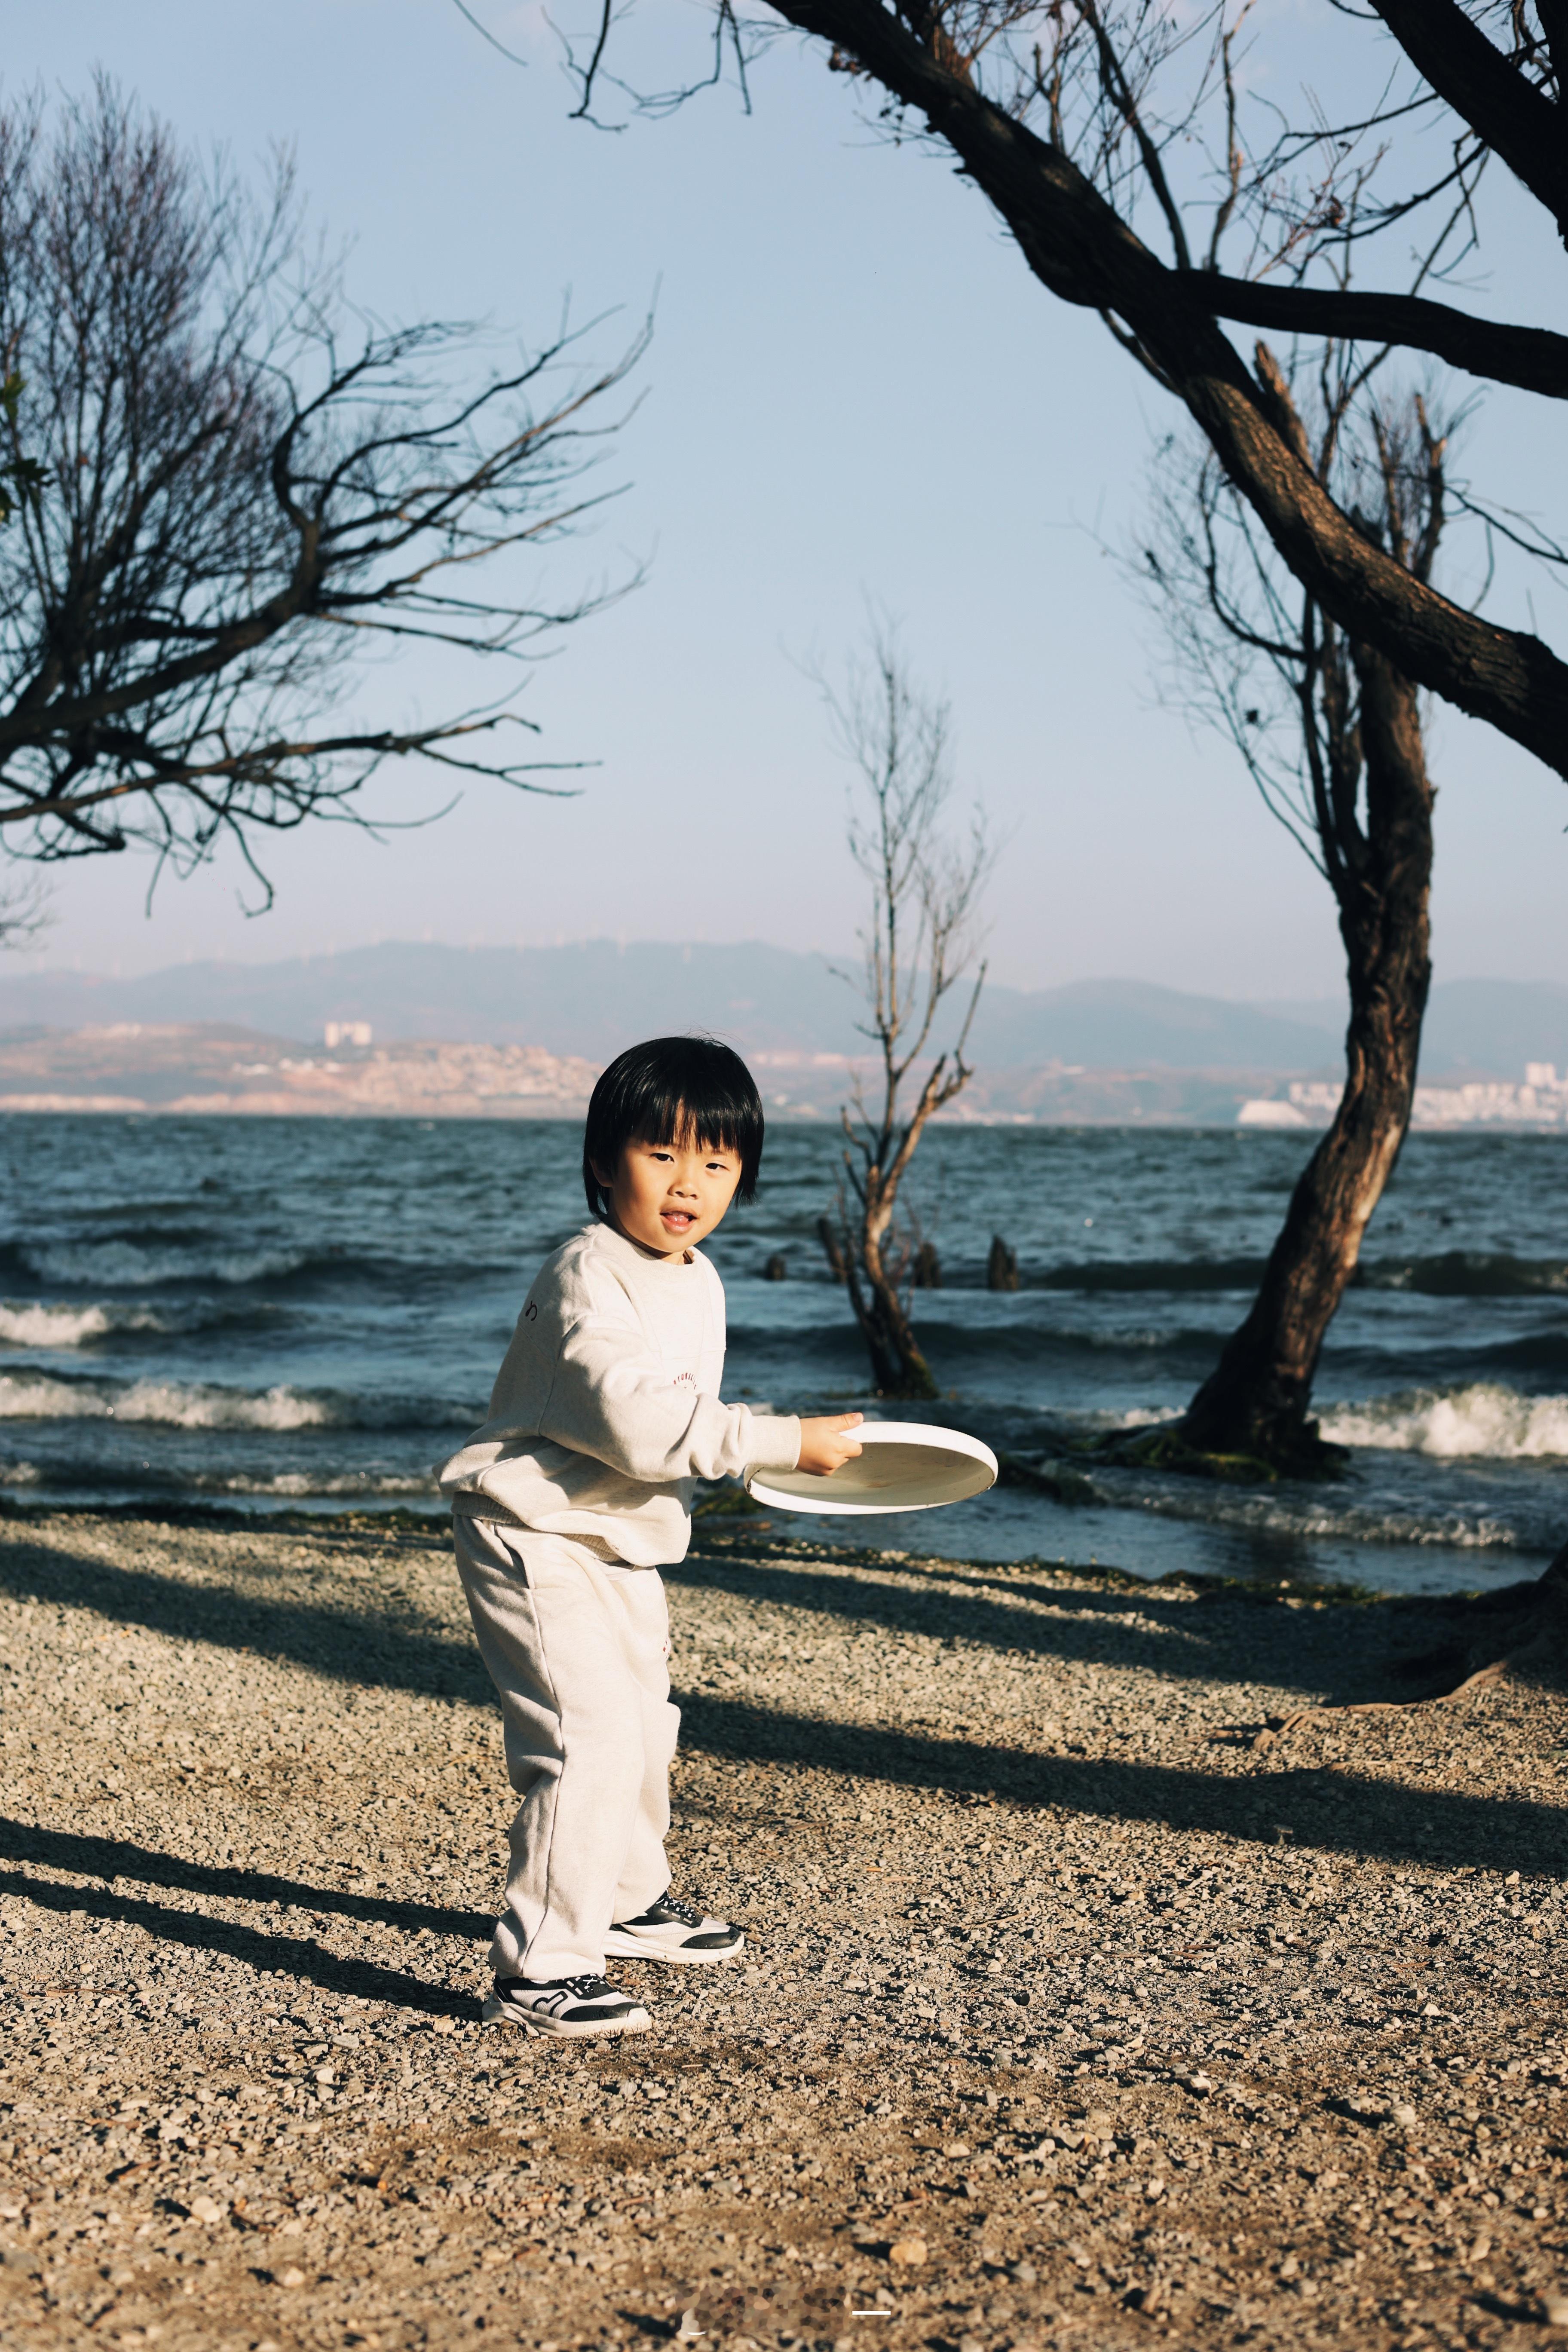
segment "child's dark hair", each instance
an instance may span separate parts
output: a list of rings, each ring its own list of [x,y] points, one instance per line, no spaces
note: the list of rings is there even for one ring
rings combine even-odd
[[[744,1063],[731,1048],[709,1037],[678,1036],[650,1040],[620,1053],[598,1078],[590,1101],[584,1137],[583,1176],[589,1209],[596,1215],[607,1215],[610,1203],[595,1173],[594,1164],[614,1170],[629,1141],[679,1142],[694,1134],[700,1148],[736,1153],[742,1165],[735,1199],[748,1204],[754,1196],[764,1138],[764,1117],[756,1087]]]

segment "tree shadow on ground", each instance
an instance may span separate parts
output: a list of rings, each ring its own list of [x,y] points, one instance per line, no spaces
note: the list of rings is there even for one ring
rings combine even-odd
[[[1417,1790],[1309,1769],[1238,1776],[1067,1756],[825,1720],[701,1696],[685,1698],[685,1745],[715,1755],[787,1763],[900,1785],[994,1794],[1025,1804],[1277,1843],[1284,1837],[1329,1852],[1381,1853],[1388,1858],[1492,1865],[1506,1852],[1512,1865],[1560,1872],[1568,1866],[1568,1816],[1549,1804]],[[493,1696],[472,1645],[414,1613],[348,1610],[231,1591],[15,1540],[0,1543],[0,1588],[20,1597],[93,1610],[169,1635],[283,1658],[343,1682],[490,1706]],[[1041,1652],[1094,1662],[1077,1643],[1082,1613],[1040,1619],[986,1599],[953,1596],[933,1627],[928,1591],[826,1570],[705,1559],[691,1564],[689,1580],[715,1581],[767,1603],[840,1612],[899,1630],[1019,1649],[1019,1628],[1042,1627]],[[1109,1612],[1117,1602],[1146,1618],[1159,1596],[1067,1593],[1065,1610],[1092,1600],[1096,1623],[1115,1639],[1097,1654],[1168,1673],[1196,1670],[1183,1643],[1118,1630]],[[1407,1603],[1394,1611],[1357,1610],[1358,1660],[1384,1672],[1394,1624],[1407,1637],[1416,1622]],[[1303,1643],[1315,1627],[1342,1654],[1344,1632],[1330,1618],[1292,1616],[1291,1641]],[[1236,1617],[1228,1608],[1204,1644],[1237,1641]],[[1166,1601],[1185,1633],[1194,1604]],[[311,1909],[342,1906],[345,1897],[310,1895]],[[108,1875],[121,1865],[66,1864]],[[1217,1676],[1223,1666],[1206,1658],[1201,1671]]]
[[[292,1908],[468,1939],[492,1933],[494,1917],[472,1911],[340,1889],[323,1889],[308,1883],[234,1865],[210,1865],[103,1833],[59,1831],[0,1816],[0,1858],[108,1880],[120,1878],[221,1900],[281,1904]]]
[[[283,1973],[331,1992],[436,2015],[473,2016],[474,1998],[371,1962],[331,1955],[312,1939],[265,1934],[245,1926],[125,1895],[50,1883],[16,1872],[0,1870],[0,1892],[24,1897],[35,1906],[64,1916],[79,1912],[104,1922],[140,1926],[159,1942],[226,1956],[258,1972]]]
[[[240,1591],[224,1584],[195,1582],[142,1568],[120,1568],[98,1559],[16,1538],[0,1528],[0,1591],[20,1600],[89,1610],[118,1623],[132,1623],[176,1640],[255,1653],[366,1687],[397,1689],[422,1696],[484,1703],[492,1694],[472,1641],[409,1609],[399,1610],[393,1596],[370,1594],[362,1609]]]
[[[1074,1665],[1114,1664],[1182,1678],[1258,1680],[1278,1671],[1279,1658],[1230,1664],[1223,1654],[1237,1647],[1236,1610],[1258,1611],[1256,1601],[1197,1602],[1158,1592],[1065,1588],[1035,1596],[1052,1604],[1049,1613],[1022,1604],[1022,1594],[942,1591],[931,1582],[847,1572],[841,1567],[738,1559],[704,1554],[662,1572],[674,1586],[724,1590],[762,1603],[810,1611],[942,1642],[960,1641]],[[34,1543],[0,1526],[0,1591],[16,1599],[79,1608],[176,1639],[256,1653],[359,1685],[485,1705],[492,1695],[471,1640],[383,1591],[358,1608],[199,1582]],[[1400,1601],[1356,1610],[1354,1654],[1348,1657],[1342,1627],[1313,1615],[1290,1617],[1290,1686],[1305,1689],[1353,1672],[1357,1695],[1384,1686],[1399,1647],[1434,1639],[1448,1622]]]
[[[963,1590],[942,1585],[940,1565],[910,1582],[910,1571],[870,1561],[856,1571],[842,1563],[791,1562],[702,1551],[661,1572],[670,1585],[721,1590],[747,1599],[942,1641],[958,1640],[1072,1665],[1110,1664],[1184,1680],[1268,1682],[1281,1679],[1305,1690],[1334,1683],[1340,1699],[1384,1694],[1406,1651],[1452,1637],[1452,1603],[1446,1598],[1399,1597],[1354,1604],[1331,1612],[1292,1612],[1271,1622],[1265,1612],[1277,1606],[1268,1593],[1172,1594],[1153,1585],[1142,1589],[1035,1585],[963,1571]],[[1265,1656],[1236,1657],[1247,1632],[1277,1633]],[[1278,1653],[1289,1643],[1289,1670]]]
[[[1568,1810],[1526,1799],[1492,1798],[1423,1789],[1309,1768],[1231,1776],[1167,1766],[1055,1755],[787,1715],[705,1696],[688,1700],[683,1709],[682,1747],[718,1758],[786,1764],[886,1784],[990,1797],[1059,1814],[1150,1824],[1174,1831],[1225,1834],[1248,1842],[1444,1866],[1497,1865],[1505,1853],[1510,1867],[1568,1876]]]

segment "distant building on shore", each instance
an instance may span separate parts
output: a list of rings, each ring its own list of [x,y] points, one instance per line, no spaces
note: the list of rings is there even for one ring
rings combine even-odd
[[[1414,1130],[1443,1130],[1483,1125],[1568,1131],[1568,1077],[1559,1078],[1555,1064],[1532,1062],[1526,1064],[1523,1082],[1472,1081],[1454,1086],[1417,1086],[1411,1121]],[[1251,1098],[1242,1104],[1236,1118],[1238,1126],[1259,1129],[1305,1129],[1328,1126],[1342,1101],[1342,1085],[1332,1081],[1291,1081],[1283,1096]]]

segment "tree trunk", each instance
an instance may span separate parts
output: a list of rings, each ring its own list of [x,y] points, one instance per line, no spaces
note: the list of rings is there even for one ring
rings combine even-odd
[[[1429,926],[1433,791],[1426,771],[1415,688],[1379,654],[1359,646],[1353,655],[1361,689],[1361,735],[1366,778],[1366,827],[1333,878],[1347,959],[1351,1005],[1345,1090],[1332,1123],[1300,1179],[1254,1305],[1188,1409],[1178,1433],[1186,1444],[1206,1453],[1247,1454],[1285,1469],[1311,1470],[1331,1458],[1307,1413],[1323,1339],[1358,1262],[1364,1230],[1394,1167],[1409,1123],[1430,974]]]
[[[994,1235],[987,1258],[986,1286],[991,1292],[1016,1292],[1019,1286],[1016,1252],[1009,1246],[1002,1235]]]
[[[890,1217],[890,1202],[885,1201],[873,1171],[873,1201],[858,1234],[845,1233],[842,1243],[826,1218],[819,1220],[819,1233],[837,1278],[847,1279],[852,1307],[868,1349],[878,1395],[930,1401],[938,1394],[937,1386],[883,1257],[881,1246]]]
[[[868,1268],[863,1290],[857,1268],[850,1271],[851,1299],[869,1353],[877,1392],[881,1396],[929,1401],[938,1394],[936,1383],[893,1285],[882,1275],[873,1277]]]

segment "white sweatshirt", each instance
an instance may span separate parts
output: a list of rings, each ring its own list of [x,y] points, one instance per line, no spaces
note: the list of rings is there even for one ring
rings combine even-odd
[[[546,1261],[527,1298],[492,1393],[489,1418],[437,1472],[443,1492],[470,1516],[486,1517],[473,1497],[494,1501],[496,1517],[543,1531],[597,1538],[630,1564],[653,1567],[680,1561],[688,1549],[691,1496],[696,1479],[740,1474],[749,1466],[795,1467],[802,1433],[797,1417],[763,1415],[719,1400],[725,1349],[724,1291],[716,1271],[697,1250],[667,1259],[646,1251],[605,1223],[590,1224]]]

